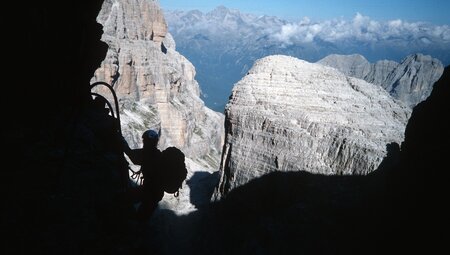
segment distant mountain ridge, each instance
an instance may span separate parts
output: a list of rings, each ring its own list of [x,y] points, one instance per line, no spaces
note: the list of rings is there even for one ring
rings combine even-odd
[[[197,69],[197,74],[196,78],[201,86],[202,94],[205,104],[214,110],[222,112],[231,91],[232,85],[240,79],[257,59],[266,55],[267,48],[260,49],[261,45],[273,46],[276,42],[267,42],[273,39],[267,36],[273,32],[267,30],[275,24],[279,26],[286,24],[283,20],[273,17],[245,14],[221,6],[208,13],[204,13],[196,10],[186,12],[180,11],[166,11],[165,16],[171,32],[177,42],[178,50],[192,62]],[[272,50],[271,53],[278,53]]]
[[[315,62],[331,54],[339,54],[343,55],[359,53],[372,62],[386,59],[400,61],[410,54],[420,53],[437,57],[445,64],[450,63],[450,28],[446,26],[436,26],[424,23],[409,23],[401,21],[377,22],[358,13],[352,20],[339,19],[320,22],[315,22],[305,18],[297,22],[290,22],[273,16],[248,14],[221,6],[207,13],[196,10],[190,11],[174,11],[166,10],[165,15],[169,30],[177,43],[177,49],[193,63],[197,70],[197,79],[201,87],[203,98],[207,106],[217,111],[223,111],[225,105],[231,92],[232,86],[244,76],[256,60],[266,56],[278,54],[293,56],[311,62]]]
[[[440,78],[445,68],[439,60],[422,54],[413,54],[408,56],[399,63],[394,61],[382,60],[375,63],[370,63],[362,56],[357,54],[351,55],[338,55],[332,54],[317,62],[317,63],[336,68],[345,74],[353,77],[363,79],[370,83],[382,86],[385,89],[395,98],[403,102],[412,108],[424,100],[430,95],[433,88],[433,84]]]

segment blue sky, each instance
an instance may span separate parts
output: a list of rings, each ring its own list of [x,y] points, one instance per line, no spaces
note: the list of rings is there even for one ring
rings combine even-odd
[[[314,20],[323,20],[343,17],[349,19],[354,17],[356,13],[360,13],[373,19],[382,21],[387,20],[401,19],[409,22],[422,21],[442,25],[446,24],[450,26],[450,0],[195,0],[191,1],[183,0],[159,0],[163,9],[172,10],[178,9],[185,10],[198,9],[205,12],[211,10],[220,5],[240,10],[247,13],[262,14],[272,15],[291,20],[298,20],[306,16]]]

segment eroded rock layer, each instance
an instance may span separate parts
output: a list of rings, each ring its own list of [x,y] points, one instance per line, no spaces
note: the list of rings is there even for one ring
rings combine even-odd
[[[215,196],[219,197],[235,187],[245,184],[252,179],[273,171],[297,171],[301,170],[329,175],[337,175],[366,174],[376,169],[386,154],[386,144],[393,142],[402,143],[404,136],[404,129],[411,112],[408,107],[393,98],[382,88],[358,79],[347,76],[333,68],[306,62],[292,57],[277,55],[258,60],[246,76],[236,84],[226,108],[226,137],[221,164],[221,181]]]

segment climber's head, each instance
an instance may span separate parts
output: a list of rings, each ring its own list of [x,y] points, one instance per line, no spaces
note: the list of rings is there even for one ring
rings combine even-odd
[[[152,129],[148,129],[150,130],[145,131],[142,136],[144,144],[144,146],[152,146],[156,147],[158,143],[160,135],[159,132],[156,131]]]

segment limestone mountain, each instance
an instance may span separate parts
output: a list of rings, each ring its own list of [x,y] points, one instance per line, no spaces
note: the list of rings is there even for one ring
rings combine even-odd
[[[217,196],[225,194],[230,190],[246,183],[252,179],[274,171],[306,171],[328,175],[362,175],[375,171],[386,154],[386,144],[393,142],[401,143],[404,137],[403,133],[411,111],[408,107],[393,98],[382,88],[358,79],[347,76],[333,68],[311,63],[288,56],[276,55],[258,60],[246,76],[236,84],[226,108],[226,118],[225,123],[226,137],[221,164],[221,180]]]
[[[96,71],[92,81],[103,81],[112,84],[120,100],[122,127],[122,133],[132,147],[137,148],[142,146],[141,134],[148,128],[153,128],[161,130],[160,150],[174,145],[186,154],[190,176],[194,171],[205,170],[212,171],[217,169],[223,140],[223,115],[208,109],[200,98],[200,89],[195,77],[195,68],[188,60],[176,51],[174,39],[167,32],[167,26],[162,12],[157,1],[105,0],[97,19],[103,26],[104,33],[101,39],[109,45],[106,58],[102,63],[100,68]],[[109,91],[99,91],[104,95],[109,95]],[[182,190],[184,195],[188,196],[188,190]]]
[[[345,74],[354,77],[366,80],[367,82],[379,85],[388,91],[393,97],[402,101],[411,107],[413,107],[427,98],[430,94],[433,88],[433,84],[440,78],[444,70],[444,66],[439,60],[428,55],[418,54],[413,54],[406,57],[399,63],[387,60],[382,60],[375,63],[370,63],[362,56],[357,54],[351,55],[338,55],[334,54],[321,59],[318,63],[336,68]]]

